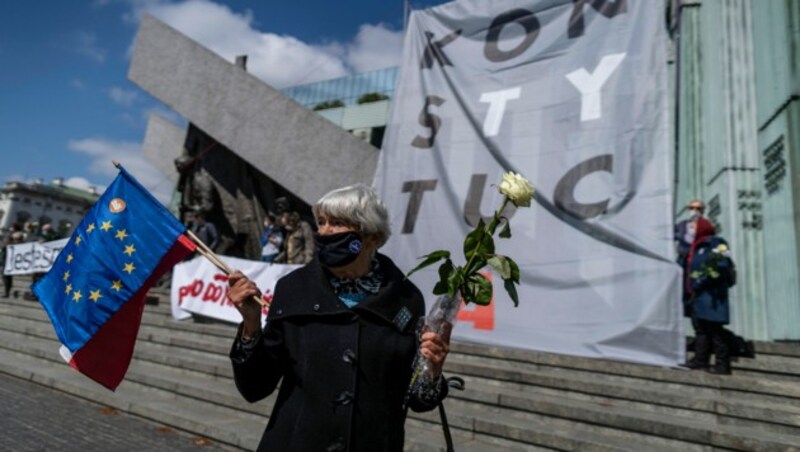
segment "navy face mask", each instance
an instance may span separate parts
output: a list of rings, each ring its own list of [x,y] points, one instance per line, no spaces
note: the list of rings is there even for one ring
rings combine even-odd
[[[360,234],[352,231],[323,235],[316,233],[315,238],[316,250],[319,261],[326,267],[341,267],[349,264],[356,260],[363,247],[363,243]]]

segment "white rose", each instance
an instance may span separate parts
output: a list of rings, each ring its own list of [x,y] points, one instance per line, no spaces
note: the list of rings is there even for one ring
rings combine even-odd
[[[503,174],[503,179],[498,188],[500,193],[506,196],[516,207],[529,207],[532,198],[534,194],[534,190],[529,181],[519,174],[510,171]]]

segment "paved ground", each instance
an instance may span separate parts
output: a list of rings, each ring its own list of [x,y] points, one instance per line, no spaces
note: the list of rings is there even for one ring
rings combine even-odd
[[[138,418],[37,384],[0,374],[0,451],[134,451],[197,451],[218,452],[232,449],[204,439]]]

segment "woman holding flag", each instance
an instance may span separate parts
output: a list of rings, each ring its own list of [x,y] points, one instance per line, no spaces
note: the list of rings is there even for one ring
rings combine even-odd
[[[239,272],[231,274],[229,297],[244,317],[230,353],[237,387],[246,400],[254,402],[269,396],[281,382],[280,389],[258,450],[293,451],[324,450],[403,451],[405,410],[425,411],[434,409],[447,394],[447,385],[440,373],[449,349],[447,339],[430,331],[418,336],[416,327],[425,310],[422,294],[387,257],[376,252],[390,236],[387,210],[371,188],[360,184],[332,191],[321,198],[312,209],[319,227],[316,235],[317,259],[281,279],[277,284],[265,327],[261,329],[261,307],[253,298],[261,293],[253,282]],[[417,348],[430,363],[431,382],[407,394]]]

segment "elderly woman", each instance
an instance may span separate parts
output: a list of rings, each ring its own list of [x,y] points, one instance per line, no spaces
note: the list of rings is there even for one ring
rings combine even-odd
[[[280,382],[280,389],[258,450],[285,451],[403,451],[406,408],[424,412],[435,408],[446,395],[447,389],[441,370],[449,349],[445,339],[434,333],[416,334],[417,321],[425,314],[422,294],[387,257],[376,252],[390,236],[387,211],[372,189],[361,184],[332,191],[321,198],[312,209],[319,228],[316,235],[317,259],[281,279],[277,284],[265,327],[261,329],[260,307],[252,298],[260,293],[254,283],[238,272],[231,275],[229,296],[244,318],[230,353],[237,388],[247,401],[254,402],[269,396]],[[418,347],[430,364],[431,378],[417,390],[407,395],[414,357]]]

